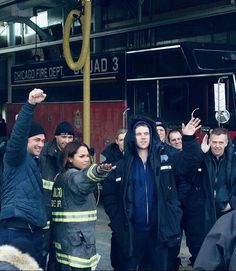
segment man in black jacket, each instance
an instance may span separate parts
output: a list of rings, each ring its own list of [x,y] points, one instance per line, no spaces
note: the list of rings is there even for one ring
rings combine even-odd
[[[198,193],[200,195],[199,187],[196,183],[192,182],[192,177],[197,171],[197,167],[196,170],[191,171],[188,175],[178,176],[176,184],[177,186],[177,190],[183,213],[181,224],[181,226],[184,231],[188,248],[191,255],[190,259],[191,265],[193,265],[200,247],[202,240],[202,235],[199,236],[200,229],[199,225],[199,221],[203,221],[203,211],[202,206],[204,206],[204,202],[201,197],[197,197]],[[171,247],[169,251],[168,270],[173,271],[179,270],[179,266],[181,265],[181,258],[178,257],[180,250],[180,245],[175,247]],[[172,146],[181,152],[183,147],[182,140],[182,132],[178,129],[171,129],[168,134],[168,140],[171,146]],[[196,196],[194,200],[192,198],[193,194]]]
[[[48,218],[47,225],[44,229],[44,255],[43,266],[44,270],[56,271],[56,263],[52,241],[51,234],[50,226],[51,214],[51,200],[52,188],[54,183],[54,179],[57,173],[59,173],[61,166],[60,167],[61,162],[60,160],[62,151],[68,143],[73,141],[74,137],[74,129],[72,125],[67,121],[63,121],[56,126],[55,133],[55,138],[52,140],[46,143],[40,156],[42,171],[43,185],[45,198],[45,202],[47,209],[47,214]],[[48,260],[48,253],[50,258]],[[47,258],[49,263],[47,264]]]
[[[104,161],[108,162],[106,163],[110,163],[114,164],[123,158],[124,150],[124,139],[127,132],[127,129],[118,129],[116,133],[116,135],[115,142],[110,144],[107,146],[106,147],[101,154],[104,156]]]
[[[144,267],[149,270],[167,270],[167,266],[168,246],[180,243],[180,222],[182,213],[179,207],[179,203],[175,183],[175,175],[181,174],[192,169],[197,164],[200,157],[199,145],[193,135],[199,127],[200,120],[193,118],[186,126],[183,124],[182,128],[184,136],[184,147],[182,152],[178,152],[174,155],[170,156],[165,151],[161,143],[157,134],[155,122],[143,117],[139,118],[133,117],[130,122],[128,131],[125,140],[125,153],[124,158],[117,163],[117,167],[115,171],[111,173],[103,185],[103,199],[104,207],[111,221],[111,227],[114,237],[119,245],[124,257],[124,261],[121,270],[136,270],[144,260],[149,265]]]
[[[124,153],[124,139],[127,132],[127,129],[118,129],[116,135],[115,143],[110,144],[103,150],[102,154],[105,158],[104,162],[109,163],[116,164],[119,160],[123,159]],[[114,270],[114,271],[119,270],[122,265],[123,261],[122,253],[121,252],[119,247],[119,243],[118,245],[112,233],[111,242],[111,249],[110,254],[111,264]]]
[[[236,208],[236,155],[227,130],[223,128],[214,128],[210,134],[209,139],[207,134],[203,139],[201,146],[202,152],[202,161],[200,166],[197,171],[193,175],[192,179],[193,183],[192,188],[189,192],[188,201],[188,223],[192,233],[189,240],[192,244],[195,243],[195,249],[193,263],[207,234],[218,218],[227,213],[230,212]]]

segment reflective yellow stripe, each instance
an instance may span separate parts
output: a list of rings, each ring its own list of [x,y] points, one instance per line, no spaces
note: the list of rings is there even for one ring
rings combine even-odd
[[[92,256],[90,259],[88,259],[77,257],[56,252],[56,255],[57,261],[63,264],[68,265],[72,267],[79,268],[87,268],[92,267],[96,265],[97,265],[98,260],[97,255]]]
[[[52,212],[52,220],[55,222],[80,222],[95,221],[97,218],[97,210],[94,210],[92,211],[71,212]]]
[[[96,181],[100,181],[104,179],[104,177],[102,178],[103,177],[98,177],[94,175],[93,170],[97,170],[94,168],[97,167],[97,164],[92,164],[94,165],[90,165],[92,166],[88,169],[87,174],[87,175],[91,180]]]
[[[42,178],[43,184],[43,188],[47,190],[52,190],[54,182],[52,181],[47,180],[43,179]]]
[[[47,221],[47,225],[42,229],[49,229],[50,227],[50,221]]]

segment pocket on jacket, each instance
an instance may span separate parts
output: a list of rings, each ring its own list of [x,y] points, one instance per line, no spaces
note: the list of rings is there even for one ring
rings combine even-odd
[[[69,233],[68,234],[68,239],[72,246],[78,246],[83,244],[88,245],[93,245],[95,242],[94,238],[90,238],[84,234],[83,235],[82,231],[77,231],[79,232]]]

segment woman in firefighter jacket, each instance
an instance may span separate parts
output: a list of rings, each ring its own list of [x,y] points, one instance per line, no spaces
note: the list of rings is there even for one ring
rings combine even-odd
[[[67,270],[89,270],[97,264],[97,259],[95,243],[95,224],[97,216],[96,205],[93,192],[96,187],[97,182],[101,181],[107,176],[108,172],[115,168],[110,164],[103,164],[101,165],[91,164],[91,160],[88,147],[84,144],[76,142],[72,142],[67,144],[62,154],[63,171],[57,176],[53,187],[53,191],[51,203],[52,209],[53,233],[54,242],[58,264],[58,270],[64,271]]]

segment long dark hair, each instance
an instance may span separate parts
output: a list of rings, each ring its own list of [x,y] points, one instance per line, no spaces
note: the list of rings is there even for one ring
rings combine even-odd
[[[84,143],[81,143],[77,141],[73,141],[73,142],[68,143],[64,149],[63,148],[61,159],[62,166],[63,168],[67,168],[71,166],[71,162],[70,164],[68,157],[73,158],[78,149],[82,146],[86,147],[89,153],[90,153],[89,147]],[[91,161],[91,158],[90,159]]]

